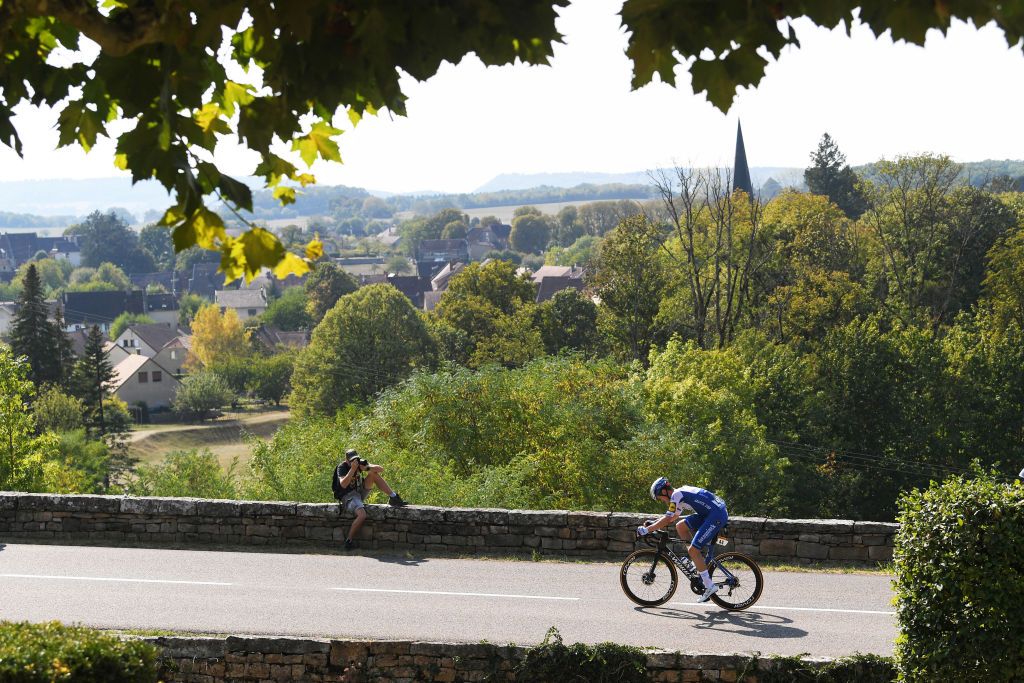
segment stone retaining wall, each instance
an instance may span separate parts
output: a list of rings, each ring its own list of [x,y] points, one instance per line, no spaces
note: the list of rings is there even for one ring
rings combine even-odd
[[[526,648],[485,644],[436,643],[401,641],[351,641],[280,638],[161,638],[146,638],[160,649],[162,656],[160,679],[168,683],[277,683],[281,681],[336,683],[436,681],[442,683],[491,680],[515,681],[511,672],[524,656]],[[647,655],[647,673],[652,681],[666,683],[707,681],[758,683],[751,656],[672,653],[652,653]],[[759,659],[755,670],[769,671],[774,667],[771,659]],[[826,659],[804,659],[809,668],[824,666],[832,660]]]
[[[58,543],[135,544],[151,546],[188,546],[217,545],[339,549],[352,517],[339,512],[337,504],[38,494],[0,492],[0,541],[27,540]],[[596,559],[620,558],[634,548],[634,527],[656,515],[632,513],[439,508],[420,506],[403,508],[369,505],[368,520],[359,537],[361,548],[424,553],[453,553],[497,556],[531,554]],[[896,524],[842,520],[793,520],[738,517],[730,519],[729,547],[762,559],[796,563],[867,563],[891,560]]]

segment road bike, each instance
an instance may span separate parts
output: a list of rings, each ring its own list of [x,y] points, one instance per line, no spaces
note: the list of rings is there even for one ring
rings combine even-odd
[[[659,606],[670,600],[678,587],[678,569],[689,579],[691,591],[698,596],[703,594],[704,586],[699,574],[685,551],[678,555],[670,548],[669,533],[664,529],[636,538],[651,547],[637,549],[624,560],[620,572],[620,585],[629,599],[642,606]],[[714,551],[716,545],[726,545],[729,541],[717,534],[705,552],[704,558],[711,578],[720,588],[710,599],[717,605],[729,611],[744,610],[756,603],[763,589],[763,575],[756,561],[741,553],[729,551],[716,555]]]

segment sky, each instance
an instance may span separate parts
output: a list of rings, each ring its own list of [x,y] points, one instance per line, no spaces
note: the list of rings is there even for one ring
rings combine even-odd
[[[948,35],[930,31],[924,47],[893,43],[888,34],[878,37],[856,22],[849,37],[842,27],[829,30],[798,19],[793,24],[801,44],[768,65],[765,77],[755,89],[743,89],[726,115],[692,92],[689,75],[679,67],[676,88],[658,82],[630,92],[631,64],[625,55],[626,35],[617,15],[622,0],[577,0],[561,12],[557,25],[566,42],[555,46],[551,66],[486,67],[473,55],[454,65],[446,64],[425,83],[403,76],[408,116],[381,115],[367,118],[339,138],[343,165],[318,162],[313,169],[321,185],[342,184],[389,192],[470,192],[501,173],[633,172],[673,165],[732,165],[737,121],[741,120],[750,166],[805,167],[823,132],[829,132],[852,165],[923,152],[947,154],[957,160],[1024,159],[1024,137],[1020,123],[1024,105],[1024,55],[1019,44],[1010,49],[1001,30],[955,22]],[[25,159],[0,145],[0,180],[115,177],[112,142],[102,140],[88,156],[77,149],[56,150],[56,112],[20,107],[15,122],[25,144]],[[254,157],[225,142],[218,150],[218,161],[230,172],[245,176],[255,167]]]

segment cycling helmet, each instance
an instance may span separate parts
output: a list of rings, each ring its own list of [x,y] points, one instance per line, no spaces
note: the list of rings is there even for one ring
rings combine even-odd
[[[650,494],[653,500],[657,500],[657,496],[661,494],[663,490],[669,486],[668,478],[662,476],[654,481],[650,488]]]

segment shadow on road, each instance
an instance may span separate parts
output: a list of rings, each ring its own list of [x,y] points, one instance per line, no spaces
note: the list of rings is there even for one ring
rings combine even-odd
[[[0,551],[2,551],[5,549],[6,545],[7,544],[0,543]]]
[[[401,566],[416,566],[429,561],[427,558],[423,558],[407,556],[371,556],[379,562],[395,564]]]
[[[700,629],[708,629],[761,638],[780,639],[802,638],[808,635],[807,631],[786,625],[792,623],[791,619],[776,615],[753,612],[711,612],[701,613],[672,608],[654,608],[636,607],[636,611],[655,616],[679,619],[688,619],[697,622],[694,627]]]

